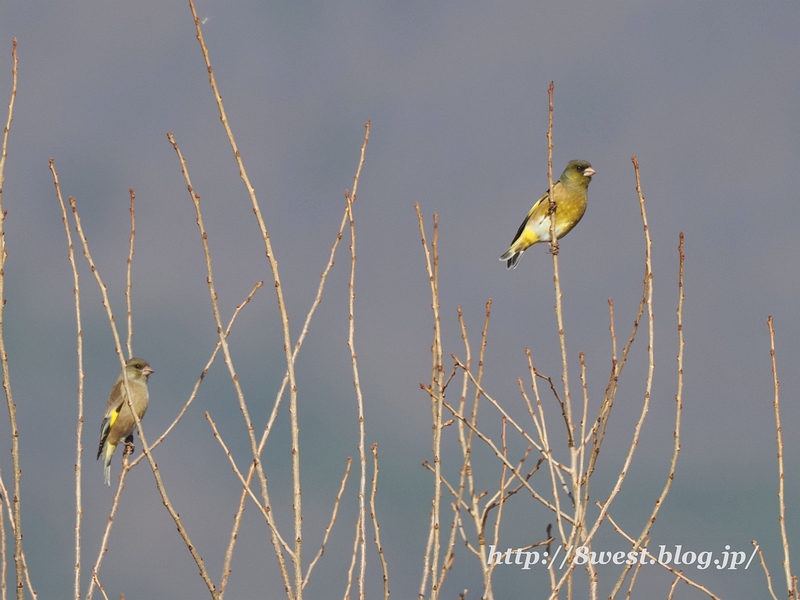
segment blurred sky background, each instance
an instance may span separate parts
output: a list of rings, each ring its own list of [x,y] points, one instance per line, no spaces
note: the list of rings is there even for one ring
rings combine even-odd
[[[516,415],[525,415],[516,380],[528,380],[524,348],[530,347],[539,370],[560,378],[550,255],[544,245],[531,248],[513,272],[498,261],[528,209],[547,187],[547,85],[555,81],[554,176],[573,158],[589,159],[596,171],[584,220],[561,244],[561,270],[573,396],[578,397],[578,352],[586,352],[591,410],[596,414],[610,369],[607,298],[614,298],[619,339],[628,336],[641,292],[644,248],[631,156],[638,156],[653,240],[657,364],[652,405],[629,477],[611,513],[631,534],[640,532],[667,477],[674,427],[678,234],[685,231],[686,356],[682,445],[675,482],[652,533],[651,549],[663,544],[696,551],[751,550],[750,540],[760,541],[779,596],[784,593],[777,507],[777,468],[767,316],[775,318],[786,450],[788,533],[800,548],[798,403],[800,342],[797,185],[800,160],[800,6],[795,2],[575,1],[421,2],[196,0],[226,110],[272,237],[296,338],[313,298],[353,180],[367,119],[373,124],[357,200],[356,344],[365,399],[367,445],[378,442],[381,461],[378,507],[393,599],[416,596],[427,536],[432,478],[419,463],[431,459],[429,399],[418,383],[430,380],[431,302],[414,205],[418,201],[428,223],[439,212],[442,313],[446,354],[464,355],[455,312],[461,305],[475,351],[488,298],[493,300],[484,386]],[[187,2],[158,0],[55,2],[4,0],[0,6],[0,99],[5,107],[11,91],[11,38],[19,39],[19,84],[3,188],[7,248],[5,330],[22,453],[24,546],[39,598],[62,598],[72,591],[77,364],[72,274],[48,161],[54,158],[65,197],[75,196],[98,268],[107,284],[118,323],[124,324],[124,285],[129,233],[128,188],[136,190],[137,242],[133,270],[134,352],[152,363],[151,404],[143,425],[152,441],[178,414],[217,340],[195,214],[167,131],[173,131],[201,196],[224,322],[259,279],[267,283],[240,316],[229,341],[256,428],[264,426],[285,369],[280,321],[262,242],[214,103]],[[346,341],[348,252],[344,238],[320,309],[297,362],[307,561],[317,550],[348,456],[357,456],[356,405]],[[203,415],[208,410],[243,468],[250,452],[233,387],[220,357],[189,413],[155,454],[168,492],[216,582],[241,488]],[[154,487],[150,469],[143,463],[131,473],[100,576],[111,598],[198,598],[208,594]],[[97,287],[80,253],[85,362],[83,590],[87,587],[112,499],[94,456],[103,408],[120,367]],[[250,503],[235,554],[227,598],[285,598],[264,521]],[[604,499],[619,468],[642,403],[647,331],[642,329],[623,378],[592,496]],[[333,535],[307,590],[308,598],[342,597],[354,534],[357,481],[352,475]],[[264,456],[277,518],[285,537],[291,537],[291,461],[287,410],[283,409]],[[749,571],[686,571],[722,598],[765,598],[765,576],[755,560]],[[541,540],[550,516],[519,495],[507,508],[501,547],[523,546]],[[495,572],[495,598],[543,598],[547,573],[503,566]],[[474,558],[461,544],[443,598],[479,598],[482,581]],[[637,591],[665,598],[671,578],[655,565],[642,571]],[[484,489],[497,485],[500,464],[481,447],[474,452]],[[0,466],[6,486],[12,486],[9,421],[0,424]],[[628,550],[624,541],[605,525],[595,545],[598,550]],[[383,594],[374,545],[370,550],[368,598]],[[444,464],[454,479],[459,465],[451,427]],[[600,569],[601,593],[607,593],[619,570]],[[496,436],[499,419],[487,406],[481,423]],[[706,597],[681,585],[674,598]],[[554,432],[560,420],[556,403],[548,399]]]

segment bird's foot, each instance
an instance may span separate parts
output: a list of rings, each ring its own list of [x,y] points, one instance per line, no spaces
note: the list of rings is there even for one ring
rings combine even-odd
[[[124,439],[125,446],[124,455],[132,455],[135,450],[135,446],[132,434]]]

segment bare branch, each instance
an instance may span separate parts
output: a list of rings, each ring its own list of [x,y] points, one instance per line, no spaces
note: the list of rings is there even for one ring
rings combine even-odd
[[[131,296],[132,286],[132,280],[131,276],[132,270],[132,262],[134,253],[135,229],[135,193],[133,188],[129,188],[130,200],[131,232],[129,240],[129,254],[127,262],[127,279],[126,292],[127,314],[127,333],[128,333],[126,345],[129,359],[133,357],[132,346],[133,327],[132,322],[132,300]]]
[[[232,455],[217,429],[216,424],[206,410],[205,417],[212,427],[213,433],[228,458],[233,470],[253,501],[258,507],[265,519],[272,535],[276,536],[285,551],[291,556],[293,551],[280,535],[272,516],[271,506],[263,506],[247,484]],[[287,594],[291,595],[291,588],[288,584],[288,573],[285,568],[285,563],[280,563],[280,565],[285,582],[287,582],[286,588]]]
[[[779,393],[780,387],[777,372],[777,365],[775,347],[775,339],[772,316],[769,316],[768,321],[770,340],[770,352],[772,367],[774,394],[773,406],[775,411],[777,452],[779,480],[778,494],[779,502],[779,520],[784,557],[782,562],[784,569],[789,597],[796,600],[791,570],[789,544],[785,522],[785,488],[784,484],[785,476],[784,472],[783,455],[784,448],[780,415]]]
[[[8,491],[5,486],[2,479],[2,474],[0,471],[0,510],[2,507],[3,502],[6,507],[8,516],[12,529],[12,534],[15,534],[15,525],[13,519],[13,511],[9,497]],[[25,555],[24,552],[21,557],[21,561],[23,568],[24,580],[34,600],[37,600],[38,596],[32,585]]]
[[[292,447],[294,535],[294,593],[297,600],[302,600],[303,569],[302,564],[302,500],[300,476],[300,458],[297,389],[288,316],[278,269],[278,265],[254,189],[250,181],[228,120],[210,61],[208,50],[203,38],[200,20],[195,9],[193,0],[189,0],[190,8],[194,19],[196,34],[205,62],[209,76],[209,82],[214,95],[222,123],[231,146],[241,179],[245,185],[265,246],[266,256],[271,267],[280,314],[283,332],[283,342],[289,376],[290,394],[290,412]],[[262,479],[262,497],[266,492],[266,484],[263,479],[258,454],[254,446],[253,450],[256,469]]]
[[[336,519],[341,499],[346,487],[346,483],[349,476],[352,463],[352,458],[348,456],[346,470],[341,482],[339,491],[335,499],[330,522],[326,528],[324,536],[319,550],[316,556],[310,563],[303,582],[304,588],[308,583],[312,570],[323,554],[331,531]]]
[[[83,404],[84,390],[83,345],[80,293],[80,280],[75,259],[73,242],[69,225],[66,207],[62,196],[59,181],[52,157],[49,161],[49,167],[53,175],[57,198],[60,206],[68,245],[68,257],[72,270],[73,278],[76,315],[77,337],[78,373],[78,396],[77,401],[78,415],[76,429],[75,495],[76,499],[75,530],[75,560],[74,583],[74,600],[80,600],[81,544],[82,504],[82,434],[84,418],[84,408]]]
[[[435,474],[431,514],[431,538],[427,555],[420,593],[423,594],[429,572],[431,577],[431,593],[430,600],[437,600],[439,593],[436,577],[440,548],[441,473],[442,408],[444,391],[441,376],[443,372],[442,360],[443,352],[441,333],[440,308],[438,289],[438,215],[434,213],[433,238],[430,251],[427,244],[422,215],[418,203],[415,203],[421,237],[425,255],[427,272],[429,277],[434,325],[434,337],[431,352],[432,360],[430,393],[433,439],[432,448]]]
[[[0,361],[2,365],[3,379],[2,383],[5,393],[9,415],[12,446],[12,460],[14,491],[12,520],[15,540],[16,596],[18,600],[24,600],[24,590],[25,568],[22,561],[23,551],[22,543],[21,502],[21,473],[19,447],[19,433],[16,416],[16,406],[13,400],[11,389],[8,360],[5,344],[4,332],[5,282],[5,263],[7,256],[4,227],[6,212],[3,207],[4,170],[6,161],[10,127],[13,120],[13,110],[16,98],[18,65],[17,52],[17,41],[14,37],[12,44],[12,87],[11,98],[8,105],[8,114],[3,136],[2,151],[0,158]]]
[[[720,600],[720,598],[715,595],[702,585],[695,582],[687,577],[681,572],[676,570],[665,563],[659,562],[657,558],[647,551],[645,556],[653,561],[651,564],[658,564],[671,573],[689,585],[703,592],[714,600]],[[606,517],[616,531],[632,544],[636,543],[633,538],[623,531],[610,515],[606,514]],[[595,502],[597,506],[602,508],[602,506],[599,502]]]
[[[752,544],[756,549],[760,561],[766,577],[767,582],[768,590],[771,596],[772,600],[778,600],[773,589],[770,573],[764,559],[763,554],[756,540],[752,540]]]
[[[300,349],[308,333],[311,320],[321,302],[326,279],[334,264],[334,259],[337,247],[342,238],[344,229],[349,221],[349,208],[346,203],[338,232],[333,242],[327,263],[321,275],[316,296],[307,314],[303,327],[295,345],[291,360],[296,361]],[[235,544],[238,538],[238,531],[241,523],[247,492],[243,489],[240,499],[226,552],[220,591],[221,595],[224,595],[227,580],[231,571],[230,566]],[[258,448],[260,457],[278,414],[284,391],[289,381],[289,372],[287,367],[283,380],[276,397],[270,416],[262,434]],[[251,465],[248,472],[247,480],[249,485],[255,471],[255,466]],[[356,176],[361,175],[358,170]]]
[[[202,558],[197,551],[170,500],[166,492],[158,467],[153,458],[141,424],[141,420],[133,407],[132,401],[121,343],[107,293],[107,289],[92,258],[89,250],[88,241],[84,233],[74,197],[70,197],[69,201],[75,218],[76,228],[83,245],[84,255],[89,263],[102,295],[102,303],[106,310],[115,343],[115,349],[122,366],[123,381],[127,391],[126,398],[128,406],[136,422],[136,427],[143,449],[143,453],[149,462],[155,478],[157,488],[164,504],[177,527],[178,531],[197,565],[201,575],[213,599],[217,599],[215,587],[206,569]],[[122,479],[120,479],[120,489],[122,486]]]
[[[678,250],[679,254],[679,272],[678,287],[679,293],[678,306],[676,311],[677,317],[678,344],[677,365],[677,391],[675,396],[676,408],[673,451],[667,480],[660,496],[656,501],[650,517],[632,548],[633,551],[638,551],[645,542],[671,487],[674,478],[678,456],[681,448],[680,439],[682,408],[683,369],[684,344],[682,315],[684,298],[683,285],[684,257],[683,246],[683,232],[680,233]],[[612,598],[616,594],[632,566],[626,564],[611,594]]]
[[[370,122],[367,121],[364,142],[361,148],[360,160],[354,180],[352,197],[349,191],[345,193],[349,218],[351,243],[350,242],[351,262],[349,285],[349,308],[348,347],[350,351],[353,375],[353,382],[356,393],[359,433],[358,447],[361,471],[359,482],[359,517],[361,538],[359,542],[361,559],[358,579],[360,600],[365,599],[366,549],[366,508],[365,503],[367,471],[365,443],[365,422],[363,396],[360,381],[354,337],[355,333],[355,318],[354,314],[355,294],[356,240],[353,207],[356,196],[360,174],[364,163],[366,147],[369,140]]]
[[[252,423],[242,389],[234,367],[230,350],[222,325],[218,302],[218,298],[213,277],[213,270],[208,241],[208,237],[205,227],[200,206],[200,196],[195,193],[184,157],[172,133],[168,131],[167,136],[177,154],[190,196],[195,209],[197,226],[199,230],[205,258],[208,286],[216,328],[226,364],[237,396],[239,407],[244,419],[252,452],[254,465],[260,479],[263,506],[269,507],[270,503],[267,485],[267,479],[262,466]],[[271,540],[279,563],[283,560],[278,539],[275,534],[277,530],[270,529]],[[288,590],[292,590],[288,579],[285,583]],[[293,553],[293,560],[299,558]]]
[[[378,445],[374,444],[370,447],[373,455],[373,467],[372,490],[370,500],[371,517],[375,531],[375,542],[381,563],[383,576],[384,592],[384,600],[389,600],[388,569],[386,558],[384,554],[380,538],[380,529],[376,509],[375,500],[378,488],[377,484],[378,476]]]

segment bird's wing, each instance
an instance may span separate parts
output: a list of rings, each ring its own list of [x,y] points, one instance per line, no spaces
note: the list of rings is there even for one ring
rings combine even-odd
[[[526,217],[523,221],[513,239],[512,244],[520,237],[528,224],[538,225],[541,221],[547,217],[549,210],[549,188],[533,206]],[[557,195],[561,182],[557,181],[553,186],[554,195]]]
[[[112,389],[104,418],[101,427],[101,435],[97,458],[101,455],[104,446],[110,431],[117,419],[124,403],[124,381],[121,380],[115,383]]]
[[[110,394],[105,415],[105,419],[110,421],[109,427],[111,427],[119,414],[123,404],[125,403],[125,395],[124,380],[121,379],[116,382]]]

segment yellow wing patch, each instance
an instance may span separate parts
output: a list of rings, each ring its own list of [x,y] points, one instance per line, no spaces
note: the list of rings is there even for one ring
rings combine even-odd
[[[121,406],[109,416],[108,423],[108,429],[110,430],[113,426],[117,419],[120,413],[122,406]]]

